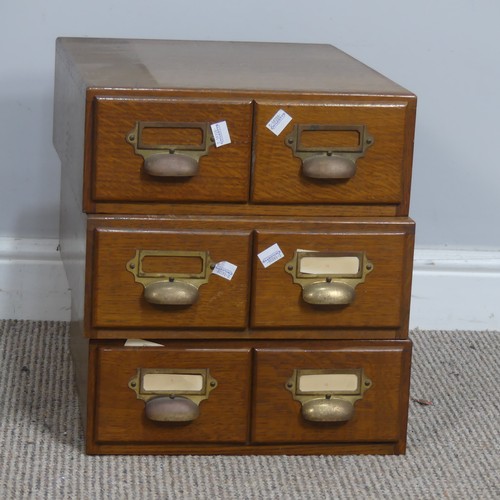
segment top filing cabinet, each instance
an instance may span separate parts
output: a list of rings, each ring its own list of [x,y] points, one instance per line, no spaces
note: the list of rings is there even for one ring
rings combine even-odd
[[[407,338],[412,265],[414,224],[408,216],[416,96],[333,47],[323,45],[87,39],[59,39],[57,45],[55,95],[54,142],[62,163],[61,216],[61,251],[72,293],[71,347],[75,366],[89,453],[401,453],[405,451],[411,343]]]

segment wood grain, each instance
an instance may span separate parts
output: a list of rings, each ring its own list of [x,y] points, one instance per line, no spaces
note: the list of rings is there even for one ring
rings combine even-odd
[[[125,327],[127,328],[104,328],[90,327],[85,330],[84,334],[89,338],[106,340],[135,338],[139,335],[143,338],[156,340],[172,340],[176,339],[193,340],[211,339],[216,340],[233,339],[244,340],[266,340],[270,339],[293,340],[303,339],[320,340],[341,340],[350,339],[354,340],[369,339],[403,339],[408,337],[408,329],[405,324],[398,328],[353,328],[272,328],[249,328],[238,330],[217,328],[213,329],[198,328],[200,329],[170,328],[166,327],[161,327],[152,329]]]
[[[164,215],[194,215],[205,216],[209,215],[228,216],[255,216],[280,217],[284,216],[311,217],[381,217],[396,216],[399,206],[370,204],[356,205],[344,205],[322,204],[315,205],[299,204],[266,204],[204,203],[192,203],[188,204],[178,203],[126,203],[98,202],[93,205],[93,213],[105,215],[106,214]]]
[[[413,240],[410,233],[388,234],[383,232],[382,227],[380,232],[346,230],[330,231],[320,228],[311,222],[309,229],[294,233],[290,230],[285,233],[258,229],[256,233],[254,257],[272,245],[277,244],[286,257],[267,268],[254,258],[252,293],[251,327],[277,328],[318,327],[332,329],[350,327],[398,327],[402,321],[401,313],[409,308],[409,290],[407,286],[408,265],[406,259],[406,239]],[[325,252],[365,252],[367,258],[373,265],[373,269],[365,278],[365,282],[357,285],[355,289],[356,296],[353,303],[345,306],[317,306],[306,303],[302,298],[302,286],[294,283],[291,275],[286,272],[286,264],[291,260],[298,249]]]
[[[379,145],[374,156],[376,169],[366,169],[360,174],[364,181],[355,180],[327,183],[304,178],[300,174],[300,161],[290,156],[291,151],[279,140],[279,154],[285,157],[285,165],[297,164],[292,169],[280,167],[272,173],[277,183],[262,180],[260,184],[264,192],[274,189],[278,192],[284,190],[289,183],[296,183],[301,195],[287,194],[303,206],[308,203],[330,204],[329,212],[335,215],[358,215],[365,205],[370,215],[408,215],[415,118],[415,97],[411,95],[383,95],[377,96],[321,94],[310,93],[294,94],[283,92],[237,91],[169,89],[151,89],[147,92],[142,89],[87,89],[86,146],[83,209],[89,213],[113,213],[112,204],[116,213],[154,213],[169,214],[171,210],[184,211],[182,206],[168,206],[168,202],[202,201],[207,204],[206,210],[226,214],[231,213],[231,206],[209,204],[214,201],[240,202],[242,211],[257,213],[267,209],[266,205],[287,203],[269,194],[257,195],[248,204],[248,186],[249,162],[255,165],[257,149],[249,158],[243,159],[246,148],[241,144],[234,159],[226,154],[235,146],[226,146],[201,160],[211,168],[217,162],[217,169],[203,171],[209,181],[223,180],[222,187],[229,188],[222,194],[212,190],[212,200],[206,191],[213,188],[193,178],[182,181],[158,180],[141,173],[142,157],[135,155],[130,157],[130,145],[124,143],[122,137],[131,129],[124,126],[130,121],[130,116],[166,116],[154,108],[153,102],[168,104],[174,102],[184,103],[184,119],[190,104],[198,102],[209,106],[220,100],[232,114],[238,129],[251,133],[248,121],[254,112],[237,113],[238,108],[244,109],[244,103],[260,102],[276,109],[290,107],[297,110],[305,107],[315,111],[317,121],[323,112],[323,121],[330,122],[334,120],[328,107],[364,110],[378,137],[377,143],[385,143],[388,147],[387,151]],[[97,131],[100,121],[97,110],[100,106],[118,114],[121,123],[120,136],[111,137],[113,127],[106,133],[108,140],[104,143]],[[232,162],[236,157],[247,164],[247,172],[238,170],[237,175],[245,177],[246,192],[242,184],[236,185],[227,168],[229,157]],[[268,141],[273,134],[265,128],[265,123],[260,123],[253,131],[253,142],[257,145],[263,140]],[[97,167],[96,160],[98,147],[104,162],[100,171],[109,189],[103,190],[95,178]],[[123,166],[113,158],[118,155],[127,166],[126,174],[129,184],[125,185],[120,175],[117,182],[122,183],[122,189],[112,189]],[[266,172],[267,163],[282,165],[271,157],[260,155],[260,172]],[[201,108],[188,113],[188,121],[204,112]],[[115,126],[116,115],[103,122]],[[134,108],[130,115],[125,113],[127,106]],[[114,169],[107,165],[107,161],[115,162]],[[391,124],[391,130],[387,130],[384,120]],[[347,120],[352,120],[352,113],[348,113]],[[386,186],[384,181],[386,175],[389,180]],[[366,196],[356,194],[358,190]]]
[[[57,49],[64,53],[73,66],[78,68],[89,87],[114,88],[135,88],[150,91],[156,89],[192,89],[245,90],[253,88],[264,91],[287,91],[291,93],[316,92],[334,92],[340,94],[362,94],[411,95],[410,92],[337,48],[323,44],[273,43],[202,41],[148,40],[78,38],[58,38]]]
[[[336,341],[254,342],[236,341],[163,342],[164,347],[125,348],[118,342],[92,342],[91,380],[95,387],[95,397],[90,399],[88,449],[92,453],[183,453],[188,449],[197,454],[285,453],[304,454],[314,453],[311,443],[317,443],[324,454],[354,450],[358,453],[404,451],[405,416],[408,402],[408,366],[411,349],[411,341]],[[144,416],[144,404],[127,385],[138,368],[201,368],[208,367],[219,385],[200,406],[200,418],[184,427],[148,421]],[[313,425],[300,418],[300,406],[284,386],[296,367],[315,369],[363,368],[374,384],[356,404],[353,420],[341,425]],[[255,351],[255,361],[251,365],[251,351]],[[180,445],[194,442],[186,449]]]
[[[256,104],[255,132],[254,181],[252,187],[252,202],[257,203],[321,203],[344,204],[366,203],[379,204],[399,204],[402,200],[402,177],[405,166],[404,159],[404,145],[407,105],[406,102],[386,102],[382,101],[362,102],[344,102],[337,98],[336,100],[312,103],[307,101],[294,103],[258,100]],[[309,179],[301,175],[301,161],[285,143],[285,138],[296,124],[303,125],[334,125],[338,126],[363,125],[374,139],[373,145],[366,150],[364,157],[357,159],[357,170],[353,178],[340,180]],[[278,137],[266,129],[266,125],[280,108],[294,118]]]
[[[404,453],[404,447],[397,442],[375,443],[310,443],[252,445],[248,444],[242,445],[218,443],[211,444],[195,443],[176,443],[166,446],[162,443],[135,444],[131,443],[96,443],[88,439],[85,444],[87,454],[92,455],[221,455],[225,456],[236,455],[371,455],[398,455]]]
[[[122,231],[101,229],[97,231],[95,257],[92,267],[94,269],[92,307],[92,324],[96,327],[175,328],[244,328],[247,324],[250,273],[251,269],[249,264],[250,232],[231,232],[217,233],[202,230],[203,225],[199,225],[199,230],[170,230],[150,231],[134,230]],[[161,306],[148,303],[144,298],[144,286],[136,282],[133,274],[125,266],[136,254],[136,250],[171,251],[198,251],[207,252],[214,263],[227,261],[239,267],[230,281],[209,272],[209,282],[198,287],[199,297],[195,304],[187,306]]]
[[[54,142],[62,163],[61,198],[61,253],[72,294],[71,347],[86,434],[86,452],[102,454],[397,454],[405,452],[411,343],[394,339],[407,339],[415,223],[408,219],[416,103],[415,95],[335,48],[324,45],[133,40],[63,39],[57,41],[54,123]],[[166,311],[143,301],[143,288],[124,267],[138,249],[209,250],[214,261],[227,260],[239,266],[231,282],[213,275],[200,289],[200,302],[191,308]],[[189,123],[228,121],[232,144],[213,149],[200,160],[200,175],[184,180],[155,179],[142,173],[142,159],[124,139],[137,121]],[[201,419],[187,426],[171,428],[144,420],[144,404],[126,385],[138,367],[201,366],[208,366],[220,385],[201,406]],[[341,426],[314,427],[300,419],[300,406],[283,387],[293,368],[331,367],[332,363],[340,367],[363,366],[375,384],[357,404],[353,421]],[[282,268],[296,249],[366,251],[375,268],[357,288],[353,305],[338,310],[318,310],[300,301],[301,289]],[[300,163],[284,143],[285,134],[296,124],[364,124],[376,141],[359,161],[356,175],[348,181],[326,182],[308,180],[300,175]],[[264,271],[255,255],[277,241],[287,257]],[[285,109],[294,120],[278,138],[264,126],[278,109]],[[197,142],[190,131],[173,130],[167,138],[155,131],[145,138],[150,142]],[[123,338],[153,338],[166,347],[133,349],[123,347]],[[303,140],[330,142],[332,137],[311,134]],[[334,140],[345,145],[354,139],[336,134]]]
[[[169,100],[152,98],[148,99],[97,97],[94,103],[94,144],[92,201],[175,201],[190,202],[209,201],[242,202],[248,200],[251,154],[252,108],[250,101],[227,101],[176,99]],[[144,161],[125,140],[138,121],[174,123],[204,123],[213,124],[226,120],[232,143],[219,147],[211,146],[207,154],[199,159],[199,173],[191,178],[159,178],[143,173],[142,166]]]
[[[160,338],[162,332],[172,331],[167,337],[193,335],[187,332],[200,328],[207,337],[221,338],[220,329],[245,329],[251,337],[253,328],[266,329],[266,336],[284,337],[286,328],[302,329],[301,336],[318,327],[330,331],[357,328],[356,338],[380,338],[381,330],[386,330],[385,336],[392,339],[395,330],[407,331],[401,319],[406,319],[410,301],[407,273],[411,274],[411,261],[406,260],[407,248],[413,240],[414,224],[408,219],[373,220],[369,219],[282,219],[267,220],[247,218],[173,218],[91,217],[89,243],[93,248],[93,259],[88,266],[93,270],[87,303],[91,304],[92,336],[110,338],[110,333],[100,333],[104,328],[121,337],[138,336],[129,329],[146,328],[140,336]],[[213,275],[207,284],[200,286],[200,300],[191,307],[177,308],[150,305],[143,298],[143,287],[126,268],[126,263],[134,256],[137,249],[150,250],[208,250],[215,263],[226,259],[239,267],[231,282]],[[339,308],[310,306],[301,299],[302,290],[285,271],[285,265],[293,256],[296,249],[305,247],[310,250],[365,252],[375,268],[357,288],[355,303]],[[265,270],[257,258],[257,254],[277,242],[285,255],[283,259]],[[251,257],[249,249],[254,233],[257,237]],[[228,336],[240,337],[240,333],[234,332]]]
[[[86,226],[87,216],[82,213],[82,185],[85,143],[81,140],[85,134],[85,89],[73,67],[67,63],[65,52],[59,49],[56,54],[53,142],[61,161],[61,192],[59,225],[60,231],[60,252],[71,294],[71,314],[69,346],[73,362],[76,386],[84,430],[87,426],[87,411],[89,399],[87,391],[88,383],[89,352],[88,347],[89,342],[86,336],[86,318],[85,303],[86,289],[90,283],[86,261],[87,244],[86,239]]]
[[[387,342],[386,346],[370,347],[359,342],[350,346],[331,345],[327,348],[318,348],[312,343],[304,350],[274,347],[269,349],[256,348],[252,428],[252,441],[257,443],[284,442],[372,442],[397,441],[401,438],[400,429],[400,422],[408,409],[401,405],[400,396],[403,378],[401,367],[401,358],[409,355],[404,345]],[[371,379],[373,384],[365,393],[362,399],[356,402],[354,415],[348,422],[339,424],[324,424],[305,421],[301,415],[301,404],[293,399],[291,394],[285,387],[286,382],[292,375],[294,369],[354,369],[363,368],[367,377]]]
[[[208,442],[226,442],[243,443],[247,441],[249,413],[248,409],[250,389],[250,351],[246,347],[226,349],[215,346],[210,349],[201,349],[192,344],[189,349],[164,348],[115,348],[99,347],[97,355],[97,364],[93,368],[98,375],[95,400],[95,427],[93,439],[97,442],[151,443]],[[135,375],[138,368],[191,369],[208,369],[217,382],[217,387],[210,392],[208,399],[200,403],[200,416],[194,421],[184,425],[153,422],[145,417],[144,409],[145,405],[128,386],[129,380]]]

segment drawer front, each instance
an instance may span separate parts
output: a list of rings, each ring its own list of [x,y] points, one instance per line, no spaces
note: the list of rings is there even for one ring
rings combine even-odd
[[[408,223],[407,232],[390,233],[362,231],[344,230],[316,232],[312,223],[311,231],[289,232],[257,231],[255,255],[259,255],[276,244],[285,256],[266,268],[256,257],[254,264],[254,285],[252,291],[251,325],[258,328],[295,327],[309,328],[368,327],[398,327],[405,321],[409,305],[410,285],[412,264],[413,226]]]
[[[255,381],[253,401],[252,441],[257,443],[336,442],[376,442],[397,441],[403,437],[405,432],[408,395],[410,352],[411,344],[409,342],[388,347],[376,347],[357,345],[316,349],[313,345],[306,349],[257,349],[255,360]]]
[[[97,97],[94,102],[94,140],[91,193],[94,201],[188,202],[205,201],[243,202],[248,200],[251,155],[252,109],[250,101],[228,101],[177,99],[116,98]],[[226,121],[231,143],[217,147],[210,138],[211,125]]]
[[[247,440],[248,429],[250,374],[250,351],[244,348],[224,349],[213,349],[150,347],[143,348],[99,347],[93,353],[93,366],[96,376],[94,406],[92,411],[95,424],[93,436],[96,442],[125,443],[149,443],[153,444],[191,442],[227,442],[242,443]]]
[[[94,245],[92,283],[92,325],[97,328],[160,328],[164,329],[201,328],[244,328],[247,324],[248,307],[250,232],[217,232],[190,230],[150,230],[97,228],[94,234]],[[237,267],[231,279],[215,274],[220,265],[212,272],[211,267],[226,261]]]
[[[410,183],[405,181],[411,169],[411,146],[413,139],[414,116],[406,102],[311,102],[287,103],[259,102],[256,106],[256,132],[254,179],[252,201],[262,203],[402,204]],[[280,134],[276,135],[265,127],[280,109],[284,111],[293,119]]]

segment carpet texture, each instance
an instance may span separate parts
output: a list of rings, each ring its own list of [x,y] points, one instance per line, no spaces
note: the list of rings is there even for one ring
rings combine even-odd
[[[412,399],[432,401],[432,405],[422,405],[415,401],[411,401],[407,455],[380,457],[374,456],[305,456],[210,457],[174,456],[89,457],[83,453],[83,441],[68,345],[68,327],[67,323],[0,320],[0,392],[0,498],[7,499],[277,499],[500,499],[500,418],[498,390],[495,385],[500,379],[499,360],[500,332],[458,331],[413,331],[414,350],[411,395]]]

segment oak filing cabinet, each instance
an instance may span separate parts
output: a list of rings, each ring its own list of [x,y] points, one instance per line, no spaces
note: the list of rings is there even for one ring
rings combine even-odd
[[[416,96],[335,48],[325,45],[89,39],[64,38],[57,41],[54,140],[62,164],[61,251],[72,294],[71,349],[76,371],[88,454],[276,454],[403,453],[405,449],[411,350],[408,323],[415,224],[408,217]]]

